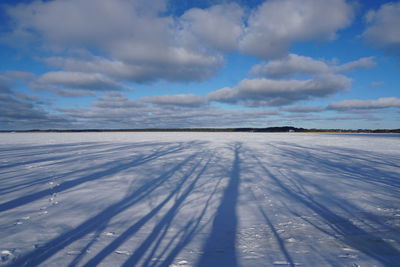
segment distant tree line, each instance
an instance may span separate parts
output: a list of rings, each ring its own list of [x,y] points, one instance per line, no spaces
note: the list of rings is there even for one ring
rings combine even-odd
[[[64,129],[51,129],[41,130],[37,129],[27,130],[1,130],[0,132],[67,132],[299,132],[322,133],[400,133],[400,129],[359,129],[355,130],[349,129],[310,129],[300,128],[289,126],[283,126],[281,127],[251,128],[184,128],[163,128],[141,129],[78,129],[74,130]]]

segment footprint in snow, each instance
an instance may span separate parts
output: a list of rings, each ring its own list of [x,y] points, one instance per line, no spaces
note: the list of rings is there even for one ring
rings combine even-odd
[[[9,250],[2,250],[0,253],[0,261],[1,265],[6,264],[8,264],[12,262],[15,257],[11,251]]]
[[[69,251],[68,250],[67,255],[80,255],[81,253],[81,251],[75,250],[71,250],[73,251]]]
[[[39,213],[40,215],[44,215],[48,214],[48,211],[46,210],[44,210]]]
[[[117,250],[113,252],[117,253],[115,254],[123,255],[127,255],[128,256],[132,254],[128,251],[126,250]]]
[[[115,234],[115,232],[105,232],[104,235],[107,236],[114,236]]]
[[[286,261],[275,261],[274,260],[273,265],[284,266],[292,266],[292,265],[296,266],[300,266],[302,264],[298,263],[293,263]]]
[[[189,262],[185,260],[182,260],[180,261],[175,264],[171,264],[170,267],[178,267],[185,266],[189,264]]]
[[[30,219],[30,216],[24,216],[26,217],[22,217],[20,220],[19,218],[15,224],[16,225],[20,225],[24,223],[24,221],[26,221]]]

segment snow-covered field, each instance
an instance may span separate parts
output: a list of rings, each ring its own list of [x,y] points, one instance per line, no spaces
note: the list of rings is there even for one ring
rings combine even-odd
[[[236,133],[4,133],[0,135],[0,238],[1,264],[20,266],[208,266],[400,266],[400,137],[389,135],[361,135]]]

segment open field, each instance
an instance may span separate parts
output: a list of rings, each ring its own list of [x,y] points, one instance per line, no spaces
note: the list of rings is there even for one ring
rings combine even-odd
[[[400,137],[393,135],[355,135],[280,133],[153,133],[0,133],[0,236],[1,264],[20,266],[95,266],[308,266],[398,266],[400,259]]]

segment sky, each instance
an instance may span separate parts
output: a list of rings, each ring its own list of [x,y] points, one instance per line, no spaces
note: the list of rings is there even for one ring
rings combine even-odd
[[[1,0],[0,5],[0,130],[59,129],[96,129],[250,127],[292,126],[310,128],[377,129],[399,129],[400,125],[400,1],[291,0],[215,1],[167,0]]]

